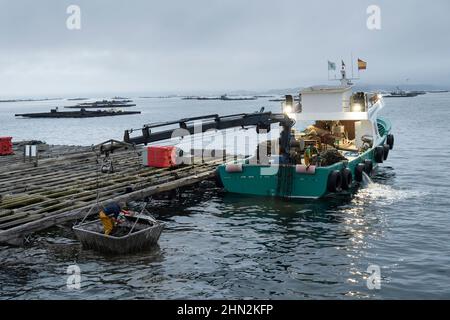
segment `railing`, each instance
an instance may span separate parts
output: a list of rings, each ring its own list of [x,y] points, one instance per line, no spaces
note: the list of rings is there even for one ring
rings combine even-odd
[[[350,112],[350,100],[346,100],[344,99],[343,98],[342,103],[343,112]]]

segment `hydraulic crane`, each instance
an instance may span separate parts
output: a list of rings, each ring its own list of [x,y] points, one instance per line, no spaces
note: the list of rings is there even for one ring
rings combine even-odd
[[[287,162],[290,158],[291,130],[295,122],[285,114],[281,113],[264,112],[264,107],[259,112],[251,113],[243,113],[224,116],[220,116],[216,114],[186,118],[174,121],[163,122],[147,124],[138,129],[130,129],[125,131],[123,142],[112,140],[107,141],[97,146],[102,154],[108,157],[110,153],[117,149],[131,147],[142,144],[146,145],[153,142],[167,140],[173,138],[176,129],[176,137],[182,137],[205,132],[209,130],[224,130],[239,127],[245,128],[255,126],[257,133],[266,133],[270,132],[271,124],[279,123],[282,128],[279,140],[280,150],[280,154]],[[135,132],[140,132],[140,135],[134,137],[130,136]],[[168,129],[156,130],[155,129],[172,126]]]

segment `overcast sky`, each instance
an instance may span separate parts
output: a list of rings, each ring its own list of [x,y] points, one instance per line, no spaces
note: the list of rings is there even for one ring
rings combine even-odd
[[[369,1],[363,0],[322,1],[280,0],[166,0],[162,1],[136,0],[123,1],[115,0],[58,0],[0,0],[0,35],[1,39],[0,62],[0,97],[108,92],[158,92],[221,91],[238,89],[257,90],[299,87],[327,82],[327,60],[339,62],[342,57],[350,66],[350,53],[367,61],[369,69],[362,74],[362,83],[377,84],[403,84],[408,77],[411,83],[423,83],[450,86],[450,0]],[[367,6],[375,4],[381,8],[381,30],[370,31],[366,26]],[[66,26],[67,8],[71,3],[81,7],[81,30],[68,30]]]

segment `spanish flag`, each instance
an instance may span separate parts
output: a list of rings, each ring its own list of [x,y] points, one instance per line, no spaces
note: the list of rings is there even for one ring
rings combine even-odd
[[[360,59],[358,59],[358,70],[366,70],[367,68],[367,62],[364,61]]]

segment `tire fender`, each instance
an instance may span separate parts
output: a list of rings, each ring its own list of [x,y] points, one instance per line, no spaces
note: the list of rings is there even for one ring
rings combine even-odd
[[[377,146],[374,151],[374,158],[376,163],[383,163],[384,159],[384,146]]]
[[[365,168],[365,170],[364,170],[366,174],[370,176],[372,174],[373,168],[373,164],[372,160],[368,159],[367,158],[364,162]]]
[[[387,137],[386,142],[389,146],[390,150],[392,150],[394,146],[394,140],[395,142],[394,136],[393,134],[389,134]]]
[[[328,191],[333,193],[338,191],[341,187],[342,183],[342,179],[341,172],[338,170],[337,170],[330,172],[330,173],[328,177],[327,188]]]
[[[364,163],[360,163],[356,166],[355,171],[355,180],[358,182],[362,182],[363,178],[363,172],[365,172],[365,167],[366,167]]]

